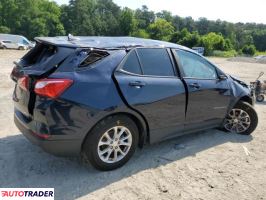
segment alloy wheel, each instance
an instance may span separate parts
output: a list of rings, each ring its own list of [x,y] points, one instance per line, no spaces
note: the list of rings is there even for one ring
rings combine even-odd
[[[228,115],[227,116],[225,120],[224,126],[226,130],[230,131],[231,132],[240,133],[244,132],[250,127],[251,121],[249,114],[245,111],[241,109],[232,109]]]
[[[98,145],[98,155],[101,160],[106,163],[115,163],[121,160],[126,156],[130,149],[132,144],[132,135],[128,128],[127,128],[123,126],[115,126],[105,132],[100,139]]]

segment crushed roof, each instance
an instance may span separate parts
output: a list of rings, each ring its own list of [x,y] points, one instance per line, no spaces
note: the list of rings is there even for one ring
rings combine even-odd
[[[108,49],[115,48],[122,48],[143,47],[166,47],[170,48],[189,49],[185,47],[180,45],[168,42],[161,41],[148,39],[145,39],[133,37],[114,37],[92,36],[73,36],[69,35],[71,36],[45,37],[36,37],[35,40],[41,42],[45,42],[51,44],[52,44],[59,46],[76,47],[80,47],[101,48]]]

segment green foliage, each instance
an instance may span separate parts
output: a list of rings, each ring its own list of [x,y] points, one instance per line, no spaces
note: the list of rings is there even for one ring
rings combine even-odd
[[[121,31],[122,35],[129,35],[136,31],[137,27],[137,21],[134,16],[134,12],[130,9],[128,8],[124,8],[122,11],[119,21]]]
[[[218,57],[224,57],[228,58],[229,57],[234,57],[238,55],[238,54],[235,50],[223,51],[218,50],[214,50],[211,55],[211,56]]]
[[[190,48],[194,47],[195,46],[199,46],[201,43],[201,36],[195,31],[191,33],[185,28],[181,30],[183,31],[173,33],[170,41],[176,43],[186,46]]]
[[[205,49],[205,54],[207,55],[211,55],[214,50],[219,50],[223,51],[225,50],[229,50],[230,46],[231,46],[229,41],[226,42],[222,35],[221,34],[217,34],[213,32],[203,36],[201,40],[201,43],[202,45]]]
[[[260,51],[256,51],[255,56],[261,56],[259,55],[266,56],[266,51],[262,52]]]
[[[149,33],[145,32],[147,31],[143,29],[139,29],[135,31],[130,35],[134,37],[145,38],[147,39],[151,37],[150,36]]]
[[[266,51],[266,29],[262,30],[256,30],[252,32],[253,42],[254,40],[254,45],[255,45],[257,50],[262,51]]]
[[[6,32],[9,28],[8,32],[18,34],[25,35],[31,39],[37,36],[49,36],[64,35],[65,33],[64,28],[60,20],[61,10],[59,6],[55,3],[47,0],[2,0],[0,8],[0,26],[6,27]]]
[[[256,47],[253,45],[246,45],[242,48],[242,52],[243,54],[252,56],[255,55],[256,51]]]
[[[175,15],[166,10],[156,13],[150,10],[145,5],[138,9],[134,10],[127,8],[122,9],[111,0],[70,0],[68,4],[60,6],[50,0],[0,0],[0,33],[20,34],[32,39],[37,36],[51,36],[64,35],[68,33],[75,35],[83,35],[87,36],[96,35],[108,35],[112,36],[123,35],[129,35],[137,37],[148,38],[169,41],[189,47],[197,46],[201,46],[205,47],[206,55],[211,55],[215,52],[217,54],[226,54],[233,51],[253,53],[253,45],[261,52],[266,51],[266,25],[262,24],[248,23],[234,23],[218,20],[214,21],[203,18],[199,18],[199,20],[194,20],[190,17],[182,17]]]
[[[153,11],[149,11],[148,7],[144,5],[143,5],[141,9],[137,9],[135,12],[135,17],[138,22],[138,28],[141,29],[147,29],[149,25],[155,21],[155,13]]]
[[[170,22],[168,22],[164,19],[158,18],[155,22],[149,25],[148,30],[150,36],[154,39],[168,41],[170,40],[171,36],[174,32],[174,28]]]
[[[10,31],[10,29],[8,27],[4,26],[0,26],[0,33],[9,33]]]

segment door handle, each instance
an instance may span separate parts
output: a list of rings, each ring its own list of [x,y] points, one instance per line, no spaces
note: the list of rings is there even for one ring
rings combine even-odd
[[[200,87],[201,86],[197,83],[193,83],[188,85],[190,86],[188,87],[199,89]]]
[[[139,81],[132,81],[134,82],[130,82],[129,85],[130,86],[138,88],[144,87],[146,84],[146,83]]]

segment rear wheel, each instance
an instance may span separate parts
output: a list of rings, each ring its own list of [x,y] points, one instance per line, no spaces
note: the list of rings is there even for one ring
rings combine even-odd
[[[264,100],[264,95],[259,95],[257,96],[256,97],[256,101],[259,102],[263,102]]]
[[[245,102],[240,101],[229,113],[226,117],[223,125],[226,130],[232,132],[244,135],[249,135],[256,129],[258,122],[258,117],[256,112],[253,107],[249,104]]]
[[[83,154],[86,160],[87,160],[96,168],[100,170],[112,170],[120,167],[124,165],[132,156],[137,146],[138,142],[138,129],[135,123],[129,117],[122,115],[118,115],[116,116],[108,117],[97,124],[95,128],[90,132],[84,143],[83,148]]]
[[[19,45],[18,50],[24,50],[24,49],[21,45],[20,47]]]

